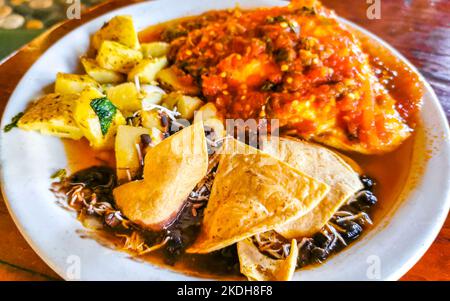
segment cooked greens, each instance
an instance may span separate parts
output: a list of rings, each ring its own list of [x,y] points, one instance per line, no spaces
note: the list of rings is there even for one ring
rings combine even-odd
[[[105,136],[108,131],[110,126],[117,111],[117,109],[111,101],[106,97],[101,97],[103,98],[97,98],[91,101],[90,105],[95,112],[99,119],[102,133]]]

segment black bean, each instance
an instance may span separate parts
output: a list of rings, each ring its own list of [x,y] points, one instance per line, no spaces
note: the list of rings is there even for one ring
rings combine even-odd
[[[362,175],[360,178],[360,179],[366,190],[372,191],[375,185],[376,185],[375,181],[371,178],[365,175]]]
[[[105,219],[105,224],[112,228],[114,228],[121,224],[121,221],[116,217],[114,213],[110,213],[106,215],[104,221]]]
[[[371,192],[367,190],[360,192],[357,199],[357,202],[361,203],[368,206],[372,206],[376,204],[377,202],[377,197]]]
[[[312,240],[307,240],[302,246],[300,250],[299,255],[297,261],[297,265],[298,267],[302,267],[307,265],[311,263],[312,256],[311,253],[312,249],[316,247],[315,246]]]
[[[317,233],[313,236],[314,244],[320,247],[326,247],[329,243],[330,239],[321,233],[319,233],[321,232]]]
[[[161,114],[161,125],[165,128],[167,129],[169,125],[169,120],[166,114]]]
[[[344,239],[349,240],[353,240],[360,236],[363,230],[363,229],[358,223],[351,221],[347,221],[340,223],[341,228],[342,227],[346,230],[345,232],[341,234]]]
[[[152,139],[150,135],[146,134],[142,134],[140,137],[142,146],[145,147],[150,146],[152,142]]]
[[[315,262],[320,263],[324,261],[329,255],[329,254],[325,249],[317,247],[316,247],[312,249],[311,254],[312,258]]]
[[[176,229],[171,231],[169,235],[169,239],[164,250],[165,259],[166,263],[171,265],[175,264],[175,263],[177,259],[183,252],[185,246],[184,245],[181,231],[180,231]]]

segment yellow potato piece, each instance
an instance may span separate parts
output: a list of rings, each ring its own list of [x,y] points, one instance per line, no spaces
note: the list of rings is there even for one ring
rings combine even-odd
[[[79,99],[77,100],[74,111],[74,118],[85,136],[89,141],[91,146],[96,149],[110,149],[114,147],[114,140],[118,125],[127,124],[125,119],[119,110],[117,110],[112,122],[109,127],[108,132],[104,135],[101,130],[101,126],[99,118],[91,106],[91,102],[95,99],[104,97],[103,94],[94,88],[88,87],[81,94]]]
[[[141,103],[140,94],[136,87],[134,83],[129,82],[108,88],[106,93],[108,98],[116,107],[127,115],[132,114],[137,111],[141,109]]]
[[[111,41],[104,41],[101,45],[96,58],[96,61],[99,66],[105,69],[111,70],[122,73],[128,73],[143,57],[141,52],[127,47],[119,43]]]
[[[92,38],[92,47],[96,49],[100,48],[102,42],[106,40],[114,41],[122,44],[128,47],[136,50],[140,48],[140,44],[138,39],[138,35],[133,23],[132,17],[124,15],[125,16],[117,16],[113,18],[108,22],[104,24],[102,28],[95,33]]]
[[[186,199],[198,183],[206,175],[208,166],[208,157],[206,139],[202,123],[195,123],[163,141],[148,151],[145,157],[143,180],[131,182],[118,187],[113,192],[116,203],[123,213],[132,221],[146,228],[154,230],[161,230],[163,226],[172,221],[182,207]]]
[[[139,159],[138,149],[141,139],[141,135],[146,134],[150,136],[152,141],[152,147],[161,142],[163,138],[162,132],[155,128],[149,129],[141,127],[136,127],[125,125],[118,126],[115,142],[116,172],[119,183],[124,183],[130,181],[136,177],[141,166]],[[145,156],[142,152],[140,156]]]
[[[55,93],[68,94],[81,93],[84,89],[88,87],[92,87],[100,90],[100,85],[94,79],[87,75],[70,74],[62,73],[58,73],[56,77],[55,86]]]
[[[116,84],[124,81],[125,77],[120,73],[110,70],[105,69],[97,65],[96,59],[93,59],[82,57],[81,62],[87,74],[100,84]]]
[[[359,176],[339,155],[328,149],[319,145],[298,140],[282,138],[272,138],[267,140],[263,140],[262,146],[262,150],[284,161],[295,168],[314,178],[324,182],[330,186],[330,191],[320,203],[320,204],[307,214],[295,220],[276,228],[276,231],[288,239],[292,238],[312,235],[320,230],[343,204],[348,198],[363,188]]]
[[[293,168],[285,163],[271,156],[234,139],[230,138],[225,140],[224,147],[221,151],[221,157],[199,236],[192,246],[187,249],[187,253],[209,253],[220,249],[257,234],[271,230],[278,227],[307,213],[321,201],[329,189],[328,185],[314,179]]]
[[[18,123],[18,127],[25,130],[34,131],[38,131],[44,134],[73,139],[77,140],[83,137],[83,133],[76,123],[73,117],[73,113],[75,101],[78,99],[79,95],[75,94],[70,94],[62,95],[54,93],[43,96],[31,105],[20,119]]]
[[[252,240],[248,238],[237,243],[237,248],[240,264],[240,272],[252,281],[287,281],[291,280],[295,270],[299,251],[297,246],[297,242],[294,238],[291,243],[290,255],[287,258],[278,260],[271,258],[264,254],[262,254],[252,241]]]
[[[141,44],[141,50],[144,56],[144,58],[153,58],[157,57],[166,56],[168,53],[170,48],[170,44],[165,42],[152,42],[150,43],[145,43]]]
[[[139,81],[144,84],[148,84],[152,83],[155,79],[158,72],[167,66],[168,62],[167,57],[159,57],[161,58],[144,59],[137,64],[128,74],[128,81],[133,81],[134,83],[136,77],[138,77]]]

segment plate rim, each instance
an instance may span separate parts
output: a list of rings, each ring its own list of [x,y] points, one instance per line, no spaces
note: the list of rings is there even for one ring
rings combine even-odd
[[[448,138],[450,135],[450,131],[446,116],[437,96],[429,83],[416,67],[397,50],[384,40],[362,27],[341,17],[338,17],[339,21],[364,34],[373,39],[391,52],[392,54],[405,63],[418,75],[421,83],[424,87],[424,92],[428,92],[433,105],[439,114],[438,118],[438,122],[442,127],[444,134],[447,139],[443,139],[447,149],[450,148],[450,142]],[[428,235],[420,248],[416,247],[413,255],[406,261],[396,271],[385,277],[388,280],[397,280],[409,270],[419,260],[432,244],[446,220],[450,206],[450,189],[448,184],[445,191],[446,199],[441,202],[448,211],[441,213],[433,224],[432,234]],[[49,258],[46,251],[38,247],[33,238],[26,232],[25,228],[15,212],[5,191],[5,186],[4,163],[0,161],[0,187],[5,203],[10,215],[21,234],[30,246],[45,263],[63,279],[68,280],[65,274],[58,265]],[[39,57],[27,70],[17,84],[6,104],[4,112],[6,112],[19,87],[32,67],[39,62],[41,58],[60,42],[64,38],[76,31],[81,31],[91,24],[94,23],[108,15],[120,14],[120,11],[132,7],[151,4],[153,2],[142,2],[124,6],[102,14],[69,32],[54,43],[43,53]],[[5,118],[5,114],[3,113],[1,125],[1,129],[8,122]],[[3,130],[0,136],[0,146],[3,146]],[[280,0],[275,0],[271,3],[287,4]],[[176,0],[165,1],[166,3],[178,1]],[[159,0],[154,2],[163,2]],[[186,277],[190,276],[182,274]]]

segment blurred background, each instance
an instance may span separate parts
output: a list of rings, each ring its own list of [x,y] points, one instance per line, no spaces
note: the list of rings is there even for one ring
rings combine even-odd
[[[80,1],[82,11],[89,7],[105,1],[106,0],[0,0],[0,60],[15,50],[19,48],[50,27],[63,20],[67,19],[66,14],[68,7],[77,1]]]

